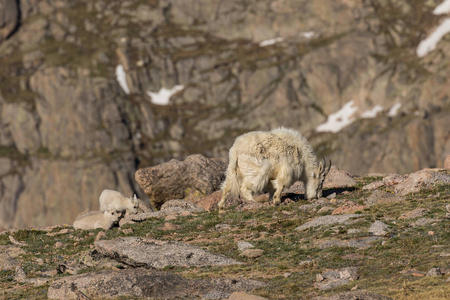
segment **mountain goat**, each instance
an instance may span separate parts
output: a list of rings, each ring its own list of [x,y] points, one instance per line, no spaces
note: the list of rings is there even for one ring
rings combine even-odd
[[[105,211],[108,209],[113,209],[124,212],[128,210],[130,214],[134,214],[138,213],[139,204],[139,200],[135,194],[133,198],[129,197],[125,197],[122,193],[113,190],[105,189],[101,194],[99,198],[100,211]]]
[[[98,211],[96,212],[92,212],[78,216],[75,220],[73,224],[74,229],[81,229],[88,230],[92,229],[101,228],[105,230],[112,228],[114,224],[118,222],[122,218],[123,213],[114,209],[109,209],[102,212]]]
[[[238,197],[239,191],[246,200],[253,201],[252,193],[262,193],[266,188],[269,192],[269,199],[275,204],[281,203],[280,196],[283,188],[291,186],[296,180],[304,181],[306,191],[305,195],[307,199],[318,198],[322,196],[323,182],[332,165],[326,167],[326,161],[318,163],[312,148],[304,137],[298,132],[292,129],[280,128],[268,132],[258,131],[247,133],[237,137],[229,152],[229,163],[226,173],[226,179],[222,185],[222,195],[218,208],[223,209],[226,198],[230,194]]]

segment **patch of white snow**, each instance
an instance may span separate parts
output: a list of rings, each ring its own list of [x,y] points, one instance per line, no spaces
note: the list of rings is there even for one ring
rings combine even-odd
[[[361,117],[364,118],[375,118],[377,114],[383,110],[383,107],[379,105],[374,106],[372,109],[361,114]]]
[[[171,89],[166,89],[165,87],[161,88],[159,92],[155,93],[148,91],[147,94],[151,97],[151,101],[153,104],[162,105],[168,105],[170,100],[171,96],[180,91],[184,89],[184,85],[176,85]]]
[[[354,106],[354,101],[352,100],[347,103],[338,111],[328,116],[327,122],[320,125],[316,128],[316,131],[321,132],[331,132],[335,133],[339,131],[350,124],[354,121],[354,116],[353,118],[354,113],[358,110],[356,106]]]
[[[116,78],[119,84],[126,94],[127,94],[131,93],[126,80],[126,74],[124,69],[122,65],[120,63],[116,68]]]
[[[390,109],[387,115],[391,117],[393,117],[397,115],[398,111],[402,105],[400,104],[402,103],[397,103],[393,105]]]
[[[436,15],[445,14],[450,13],[450,0],[446,0],[439,5],[433,10],[433,14]]]
[[[301,35],[306,38],[309,39],[313,37],[314,37],[315,33],[311,31],[312,32],[302,32]]]
[[[435,49],[437,44],[441,39],[445,35],[450,32],[450,18],[446,18],[427,38],[421,41],[416,50],[416,53],[418,57],[422,57],[424,56]]]
[[[278,37],[277,38],[261,41],[259,44],[260,47],[264,47],[266,46],[275,44],[284,40],[282,39],[284,38]]]

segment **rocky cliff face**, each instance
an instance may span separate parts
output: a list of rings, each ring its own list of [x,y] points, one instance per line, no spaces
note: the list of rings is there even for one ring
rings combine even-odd
[[[0,227],[42,225],[71,222],[80,211],[98,206],[98,197],[104,188],[119,190],[125,194],[142,193],[134,181],[135,169],[200,152],[211,157],[224,157],[236,136],[244,132],[281,126],[294,127],[306,135],[320,155],[328,155],[336,165],[353,172],[409,172],[424,167],[440,166],[450,150],[449,43],[444,37],[435,50],[420,58],[416,54],[417,45],[435,29],[445,16],[431,13],[439,1],[418,2],[378,0],[357,2],[341,1],[221,1],[175,0],[70,2],[64,1],[0,0]],[[316,128],[352,99],[356,109],[354,122],[337,133],[317,133]],[[167,105],[158,104],[155,94],[176,86],[182,87],[170,99]],[[374,118],[358,119],[378,105],[384,109]],[[396,113],[388,113],[398,102],[401,106]]]

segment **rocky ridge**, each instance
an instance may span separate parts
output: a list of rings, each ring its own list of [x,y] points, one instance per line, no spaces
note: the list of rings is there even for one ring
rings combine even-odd
[[[236,135],[253,130],[263,130],[281,126],[296,128],[307,136],[320,156],[328,155],[336,165],[354,173],[383,172],[407,173],[427,167],[438,167],[449,152],[449,39],[443,39],[432,52],[421,58],[416,57],[416,47],[445,16],[431,13],[439,1],[371,1],[367,2],[286,0],[242,1],[197,0],[181,1],[166,0],[138,1],[26,1],[0,0],[0,227],[7,228],[65,223],[87,208],[96,209],[98,195],[105,188],[118,190],[127,195],[144,195],[133,179],[137,169],[198,153],[217,158],[224,158]],[[338,133],[318,133],[314,129],[351,100],[358,109],[355,122]],[[166,105],[155,104],[148,94],[183,85]],[[375,118],[357,119],[364,113],[378,106],[384,107]],[[402,105],[395,115],[388,113],[396,103]],[[115,77],[122,73],[121,84]]]

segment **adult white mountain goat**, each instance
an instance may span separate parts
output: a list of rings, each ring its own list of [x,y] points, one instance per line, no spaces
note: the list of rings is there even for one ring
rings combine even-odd
[[[130,214],[134,214],[138,213],[139,201],[135,194],[133,198],[124,196],[122,193],[113,190],[105,189],[101,194],[99,198],[100,211],[104,211],[108,209],[113,209],[124,212],[128,210]]]
[[[269,200],[273,200],[274,204],[282,203],[280,197],[283,188],[291,186],[297,180],[303,181],[306,191],[305,195],[307,199],[318,198],[322,196],[323,182],[332,164],[327,168],[325,160],[319,164],[312,148],[304,137],[298,132],[292,129],[280,128],[268,132],[258,131],[247,133],[237,137],[229,152],[229,163],[226,173],[226,179],[222,185],[222,196],[219,205],[220,210],[224,208],[225,201],[228,195],[239,196],[239,191],[246,200],[253,201],[252,193],[261,193],[265,190],[269,190]]]

